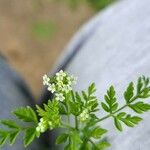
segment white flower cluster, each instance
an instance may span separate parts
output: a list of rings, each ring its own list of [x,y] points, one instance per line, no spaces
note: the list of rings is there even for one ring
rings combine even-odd
[[[44,120],[45,119],[41,118],[39,123],[38,124],[37,128],[36,126],[36,131],[39,133],[44,133],[49,127],[51,130],[55,127],[52,126],[54,126],[52,122],[50,120],[49,122]]]
[[[60,71],[57,73],[56,74],[53,78],[51,78],[46,75],[43,76],[43,84],[47,86],[48,88],[47,87],[48,91],[49,91],[55,94],[56,100],[61,101],[63,101],[65,99],[64,94],[67,93],[72,90],[72,85],[76,84],[76,77],[72,76],[70,76],[66,73],[61,70],[62,71]]]
[[[44,132],[48,129],[47,122],[43,120],[45,119],[41,118],[39,123],[38,124],[37,128],[36,126],[36,131],[39,133],[43,133]]]
[[[79,120],[82,122],[86,121],[90,116],[88,110],[89,109],[84,109],[86,110],[83,110],[81,114],[79,116]]]

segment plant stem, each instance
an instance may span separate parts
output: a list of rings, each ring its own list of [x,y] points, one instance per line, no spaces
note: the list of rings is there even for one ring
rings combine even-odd
[[[96,149],[97,147],[94,142],[90,139],[87,140],[90,142]]]
[[[78,120],[76,115],[75,117],[75,127],[77,131],[78,129]]]

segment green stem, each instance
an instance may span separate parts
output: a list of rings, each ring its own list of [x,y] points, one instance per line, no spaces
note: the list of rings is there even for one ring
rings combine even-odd
[[[94,142],[90,139],[87,140],[90,142],[96,149],[97,147]]]
[[[77,131],[79,127],[78,128],[78,124],[79,126],[77,116],[75,116],[75,127]]]

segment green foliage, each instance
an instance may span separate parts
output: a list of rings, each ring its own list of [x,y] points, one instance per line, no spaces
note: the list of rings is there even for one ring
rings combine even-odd
[[[38,122],[37,117],[34,111],[31,107],[27,106],[29,107],[23,108],[24,107],[18,108],[12,113],[15,114],[17,118],[25,122]]]
[[[36,135],[36,129],[34,128],[28,128],[25,130],[24,143],[25,148],[26,147],[35,139]]]
[[[37,105],[36,104],[38,114],[42,119],[43,117],[43,119],[46,123],[47,125],[45,126],[49,126],[51,130],[52,129],[58,127],[59,127],[61,118],[59,114],[59,105],[58,101],[55,100],[51,101],[49,99],[47,106],[45,103],[44,105],[44,109],[43,109]]]
[[[21,107],[16,109],[12,114],[14,114],[18,120],[22,122],[22,121],[28,123],[28,126],[24,125],[24,126],[17,123],[13,120],[1,120],[0,123],[3,127],[0,131],[0,146],[2,146],[9,140],[10,145],[13,145],[15,143],[16,139],[20,133],[20,132],[24,132],[24,146],[27,147],[36,137],[36,127],[38,122],[36,113],[35,112],[32,108],[28,106],[29,107]]]
[[[134,85],[132,81],[128,86],[126,91],[124,93],[124,97],[127,103],[129,103],[134,94]]]
[[[102,135],[103,135],[108,132],[106,131],[108,130],[98,127],[100,126],[98,126],[94,128],[91,133],[91,137],[92,137],[96,139],[100,139]]]
[[[106,102],[106,105],[103,101],[101,104],[102,108],[107,112],[113,113],[113,112],[117,110],[118,106],[118,103],[116,102],[115,91],[113,86],[111,86],[107,92],[107,93],[104,97],[104,98]]]
[[[66,142],[69,136],[68,134],[64,133],[62,134],[57,138],[56,143],[57,144],[61,144]]]
[[[120,113],[116,116],[114,117],[114,121],[116,128],[120,131],[122,131],[123,130],[121,122],[122,122],[129,127],[133,127],[139,123],[139,122],[143,119],[137,116],[132,116],[129,114],[124,113],[126,112],[122,112]]]
[[[115,88],[112,86],[108,89],[106,94],[104,96],[104,100],[99,107],[99,102],[96,96],[96,88],[94,82],[85,90],[81,92],[74,92],[71,87],[71,82],[73,78],[70,77],[62,71],[55,76],[55,84],[61,88],[62,90],[55,89],[54,95],[53,99],[48,101],[48,103],[43,105],[43,107],[36,105],[37,110],[35,111],[30,107],[25,107],[17,108],[13,113],[20,122],[24,122],[24,125],[20,125],[19,121],[9,120],[1,120],[0,125],[3,127],[0,130],[0,146],[3,146],[9,140],[10,145],[14,144],[20,132],[24,132],[23,142],[24,140],[24,146],[26,147],[36,138],[40,136],[44,132],[58,128],[64,129],[62,133],[58,136],[56,140],[56,144],[61,144],[65,143],[65,147],[64,150],[103,150],[110,147],[110,143],[106,139],[107,129],[100,126],[101,122],[109,118],[113,119],[115,128],[120,131],[123,131],[124,126],[133,127],[139,124],[143,120],[139,115],[150,110],[150,104],[146,102],[146,98],[150,97],[150,86],[149,79],[143,76],[139,78],[136,84],[130,83],[123,94],[124,101],[124,105],[119,106],[116,94]],[[48,86],[54,84],[54,80],[49,80],[49,77],[45,76],[44,81]],[[97,115],[96,111],[103,111],[107,114],[101,118]],[[134,115],[123,111],[124,107],[134,111]],[[62,97],[57,99],[56,94],[61,94]],[[70,86],[69,90],[66,88],[63,90],[63,86]],[[70,124],[70,117],[75,118]],[[61,116],[65,116],[65,120]],[[48,83],[51,81],[53,83]],[[143,103],[143,99],[145,100]],[[71,123],[74,122],[74,124]]]

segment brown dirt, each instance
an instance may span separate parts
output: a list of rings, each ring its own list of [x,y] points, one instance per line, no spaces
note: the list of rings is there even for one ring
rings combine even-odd
[[[42,82],[41,78],[43,74],[49,71],[52,67],[57,58],[64,48],[74,33],[76,31],[77,31],[81,24],[91,17],[93,13],[89,7],[85,6],[80,6],[77,11],[72,11],[69,7],[62,3],[53,2],[49,0],[0,0],[0,50],[8,59],[10,63],[15,69],[21,73],[21,74],[29,84],[32,90],[37,97],[42,87]],[[31,32],[31,28],[33,24],[37,21],[46,21],[49,20],[55,23],[57,27],[57,31],[52,38],[43,40],[35,38]]]

